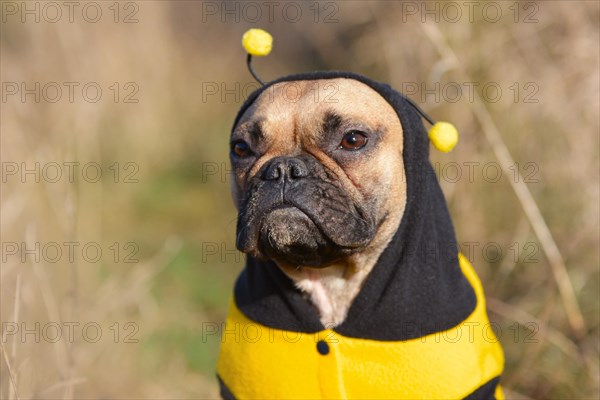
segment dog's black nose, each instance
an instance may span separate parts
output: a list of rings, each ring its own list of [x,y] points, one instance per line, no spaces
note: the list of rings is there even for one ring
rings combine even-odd
[[[269,162],[265,168],[262,178],[265,180],[291,180],[303,178],[308,176],[308,169],[304,161],[298,158],[292,157],[276,157]]]

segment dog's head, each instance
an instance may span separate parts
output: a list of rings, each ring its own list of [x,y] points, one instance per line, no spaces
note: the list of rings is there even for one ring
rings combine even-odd
[[[232,193],[238,211],[237,236],[236,244],[239,250],[258,258],[272,259],[280,265],[292,267],[303,266],[324,267],[356,253],[369,252],[372,248],[387,243],[399,224],[406,202],[406,184],[403,157],[403,129],[396,110],[378,92],[359,80],[338,77],[329,79],[285,81],[271,85],[250,102],[239,116],[231,135]]]

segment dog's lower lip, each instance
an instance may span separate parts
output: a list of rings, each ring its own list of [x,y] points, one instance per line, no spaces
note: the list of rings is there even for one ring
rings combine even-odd
[[[267,215],[276,210],[293,209],[309,218],[316,227],[322,232],[320,227],[313,219],[310,215],[305,212],[302,208],[290,203],[279,203],[268,210],[263,215]],[[347,250],[353,251],[362,249],[366,246],[364,243],[360,243],[356,244],[352,243],[342,246],[341,247]]]
[[[301,212],[303,211],[299,209],[299,208],[292,204],[288,203],[281,203],[269,208],[265,213],[264,211],[264,215],[266,215],[276,210],[291,209],[295,209]]]

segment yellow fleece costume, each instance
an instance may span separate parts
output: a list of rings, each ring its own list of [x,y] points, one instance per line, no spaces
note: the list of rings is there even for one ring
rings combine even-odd
[[[498,399],[504,398],[497,382],[502,371],[503,355],[487,319],[481,285],[470,264],[464,257],[460,256],[461,269],[473,287],[477,297],[477,305],[470,316],[454,328],[405,341],[387,342],[346,337],[329,329],[311,334],[277,330],[257,323],[244,316],[233,303],[222,340],[218,373],[230,394],[240,399],[367,399],[449,399],[480,398],[476,390],[486,389]]]

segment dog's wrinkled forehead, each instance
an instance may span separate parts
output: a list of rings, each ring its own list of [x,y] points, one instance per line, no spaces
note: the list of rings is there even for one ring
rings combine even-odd
[[[305,141],[316,140],[326,129],[346,124],[371,130],[391,130],[403,132],[396,110],[377,92],[362,82],[348,78],[335,78],[331,79],[303,80],[279,82],[265,89],[245,111],[234,130],[251,130],[271,141],[283,137],[289,140],[291,131],[296,139],[300,137]]]

